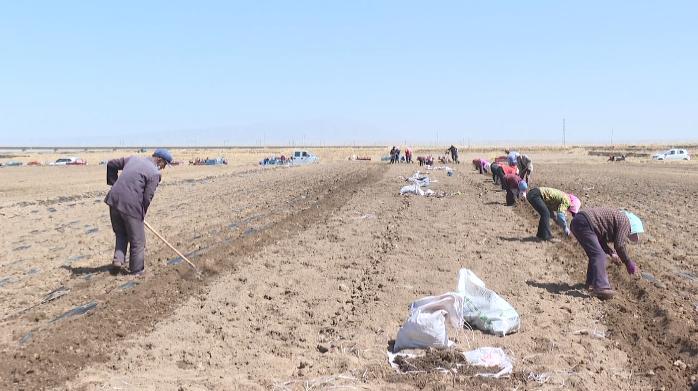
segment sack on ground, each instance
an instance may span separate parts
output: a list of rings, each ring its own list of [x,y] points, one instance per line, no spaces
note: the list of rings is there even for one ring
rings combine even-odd
[[[463,300],[460,295],[453,293],[438,296],[430,296],[413,302],[410,307],[410,315],[398,332],[393,351],[397,352],[403,349],[432,347],[439,348],[444,348],[454,345],[448,338],[446,323],[458,330],[463,327]]]
[[[503,336],[518,331],[520,326],[520,322],[519,315],[513,307],[506,301],[494,292],[486,288],[484,282],[477,277],[473,272],[468,269],[462,268],[458,274],[458,280],[457,293],[464,297],[463,311],[464,320],[473,327],[492,334]]]
[[[497,378],[510,375],[513,371],[513,364],[511,360],[501,348],[487,347],[482,347],[477,349],[462,353],[470,365],[486,367],[493,367],[500,368],[500,371],[496,373],[481,373],[477,376],[488,377],[492,377]]]

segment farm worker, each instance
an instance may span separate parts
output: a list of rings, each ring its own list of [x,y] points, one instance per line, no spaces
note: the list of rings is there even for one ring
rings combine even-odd
[[[494,163],[490,166],[492,170],[493,178],[495,184],[499,182],[504,190],[504,179],[505,175],[516,175],[518,174],[516,166],[511,166],[501,163],[497,163],[498,168],[496,173],[494,167],[493,169]]]
[[[447,152],[450,152],[451,156],[453,162],[458,164],[459,163],[458,156],[458,149],[453,145],[451,145],[447,150]]]
[[[638,242],[640,233],[644,232],[642,221],[634,214],[630,212],[613,208],[598,207],[585,209],[579,212],[573,219],[571,225],[571,230],[589,258],[586,279],[586,287],[591,290],[593,295],[603,299],[612,298],[615,292],[611,288],[606,270],[606,255],[610,256],[616,262],[622,261],[625,265],[628,273],[632,275],[636,273],[637,269],[636,265],[628,256],[625,245],[628,239],[633,242]],[[613,250],[609,248],[607,242],[613,242]]]
[[[482,169],[481,168],[480,162],[481,160],[480,158],[476,158],[472,160],[472,162],[474,169],[478,170]]]
[[[405,157],[406,163],[412,163],[412,152],[411,148],[407,147],[405,149]]]
[[[507,162],[512,166],[517,164],[517,160],[520,155],[520,153],[516,151],[512,151],[506,150],[505,151],[507,155]]]
[[[520,194],[525,192],[528,187],[527,183],[521,179],[518,175],[513,174],[504,176],[504,190],[506,190],[506,205],[511,206],[515,204],[517,198],[519,198]]]
[[[530,175],[532,172],[532,161],[526,154],[517,156],[517,165],[519,172],[520,177],[528,183],[530,183]]]
[[[565,233],[566,237],[572,233],[567,226],[566,217],[566,212],[570,211],[573,217],[578,212],[582,202],[575,196],[553,188],[543,187],[530,189],[526,198],[540,216],[536,237],[542,240],[548,240],[552,239],[552,234],[549,221],[551,217],[551,213],[554,214],[555,221]]]
[[[502,168],[501,167],[501,163],[495,163],[497,162],[490,164],[490,168],[492,175],[492,179],[495,184],[499,183],[500,179],[504,177],[504,173]]]
[[[489,169],[490,165],[490,163],[486,160],[481,158],[480,160],[479,158],[479,168],[480,174],[487,173]]]
[[[105,203],[109,205],[112,228],[116,239],[114,255],[112,263],[113,267],[120,268],[124,266],[127,248],[130,244],[129,269],[132,274],[139,275],[143,273],[146,238],[144,228],[144,219],[157,187],[161,179],[160,171],[173,161],[171,153],[165,149],[156,149],[151,157],[133,156],[110,160],[107,164],[107,184],[112,186],[105,199]],[[122,171],[121,176],[118,175],[118,171]]]
[[[480,170],[480,174],[486,174],[487,172],[490,168],[490,162],[487,161],[487,160],[480,158],[482,159],[478,159],[478,167]]]

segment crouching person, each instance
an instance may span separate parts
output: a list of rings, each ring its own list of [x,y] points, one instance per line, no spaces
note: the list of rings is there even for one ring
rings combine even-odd
[[[639,234],[644,232],[644,228],[640,219],[632,213],[617,209],[600,207],[584,209],[572,219],[571,230],[589,258],[586,279],[586,285],[593,295],[602,299],[611,299],[615,293],[610,284],[606,270],[607,255],[617,262],[621,261],[625,264],[627,272],[632,275],[637,272],[637,265],[629,258],[625,246],[628,240],[635,242],[639,242]],[[607,242],[612,242],[614,249],[609,248]]]

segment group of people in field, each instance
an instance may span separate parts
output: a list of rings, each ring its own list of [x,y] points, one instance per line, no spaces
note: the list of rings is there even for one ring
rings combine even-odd
[[[403,155],[401,155],[401,151],[397,146],[393,146],[390,151],[390,164],[401,163],[413,163],[413,153],[411,147],[406,147]],[[445,151],[445,155],[439,156],[436,158],[440,163],[445,164],[453,163],[458,164],[460,163],[458,156],[458,148],[452,145]],[[426,165],[429,166],[433,165],[435,160],[432,155],[427,155],[425,156],[418,156],[417,161],[420,166]]]
[[[484,158],[477,158],[472,160],[473,167],[482,174],[491,174],[493,182],[506,191],[506,204],[510,206],[516,204],[516,199],[525,199],[540,216],[536,237],[539,241],[555,241],[550,222],[552,218],[566,237],[573,236],[583,248],[588,258],[586,285],[591,294],[602,299],[610,299],[616,294],[610,285],[606,269],[608,257],[615,262],[624,264],[628,273],[634,275],[637,271],[636,263],[630,259],[626,246],[629,241],[638,243],[640,234],[644,232],[643,224],[639,217],[629,211],[607,207],[581,208],[581,200],[574,194],[550,187],[531,187],[531,178],[533,167],[532,161],[527,155],[507,150],[505,156],[496,157],[492,163]],[[568,224],[567,213],[571,214],[571,220]],[[609,247],[608,243],[613,243],[613,248]]]
[[[586,286],[594,296],[604,299],[612,298],[615,293],[609,282],[606,268],[608,256],[615,262],[624,264],[628,273],[633,274],[637,273],[637,266],[629,257],[626,247],[628,242],[638,242],[640,234],[644,232],[643,223],[636,215],[626,210],[606,207],[581,208],[581,200],[574,194],[550,187],[531,187],[533,162],[527,155],[506,150],[506,155],[495,158],[493,162],[480,158],[472,160],[475,168],[482,174],[491,174],[493,182],[506,191],[506,205],[515,205],[518,199],[527,201],[540,216],[536,237],[540,241],[555,240],[549,220],[554,220],[566,237],[574,236],[588,256]],[[110,160],[107,164],[106,183],[112,187],[104,201],[109,205],[112,227],[115,234],[115,249],[112,264],[117,271],[126,267],[126,254],[129,247],[128,272],[138,275],[143,274],[145,246],[144,217],[160,181],[160,171],[174,162],[169,150],[157,149],[151,157],[135,156]],[[390,153],[399,163],[400,159],[398,150]],[[405,154],[411,163],[412,152],[408,147]],[[457,150],[451,149],[453,160],[457,162]],[[567,217],[568,212],[572,216],[569,224]],[[608,243],[613,243],[613,248],[609,247]]]
[[[393,146],[390,151],[390,164],[401,163],[412,163],[412,151],[410,147],[406,147],[403,156],[401,156],[401,151],[397,146]]]

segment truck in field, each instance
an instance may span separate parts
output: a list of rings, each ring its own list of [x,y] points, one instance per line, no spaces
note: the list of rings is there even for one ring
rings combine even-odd
[[[303,164],[318,163],[320,159],[315,155],[305,150],[295,150],[292,155],[292,164]]]

